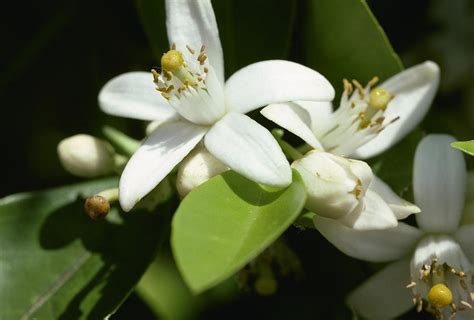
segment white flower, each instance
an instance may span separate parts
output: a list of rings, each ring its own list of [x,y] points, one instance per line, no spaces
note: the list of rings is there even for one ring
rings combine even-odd
[[[121,75],[108,82],[99,94],[99,102],[103,111],[115,115],[150,121],[165,121],[149,137],[129,161],[120,179],[120,204],[126,212],[156,185],[203,139],[206,148],[213,156],[233,170],[256,182],[273,186],[287,186],[291,181],[291,171],[288,163],[277,143],[267,129],[243,114],[271,103],[297,100],[330,101],[334,96],[334,90],[326,79],[317,72],[293,62],[276,60],[256,63],[239,70],[224,83],[224,70],[223,55],[214,14],[210,0],[168,0],[166,4],[168,38],[173,47],[162,59],[163,71],[154,70],[153,76],[144,72],[132,72]]]
[[[69,172],[77,176],[89,178],[96,177],[113,173],[116,167],[115,158],[115,152],[113,148],[108,142],[86,134],[78,134],[62,140],[58,145],[57,150],[60,161],[64,168]]]
[[[461,214],[464,204],[466,181],[466,172],[464,159],[461,152],[452,148],[449,143],[455,140],[448,135],[429,135],[422,140],[417,149],[414,164],[414,191],[415,201],[422,211],[416,217],[419,229],[400,222],[396,228],[378,231],[359,231],[348,228],[334,220],[319,217],[315,217],[315,226],[327,239],[343,252],[355,258],[376,262],[394,261],[350,294],[348,304],[358,313],[368,319],[392,319],[411,309],[414,303],[420,311],[424,307],[439,318],[447,319],[455,313],[454,319],[473,319],[474,292],[471,263],[474,259],[474,224],[460,225]]]
[[[340,155],[364,159],[380,154],[395,144],[414,128],[422,119],[428,110],[439,84],[439,68],[436,63],[428,61],[403,71],[384,82],[377,87],[373,88],[378,79],[374,77],[364,89],[357,81],[353,81],[355,88],[348,81],[344,80],[345,89],[338,109],[333,111],[331,103],[323,102],[293,102],[269,105],[260,111],[264,116],[303,139],[307,143],[314,148]]]
[[[402,219],[410,214],[419,212],[419,208],[398,198],[388,186],[374,176],[369,166],[363,161],[348,159],[325,152],[313,150],[300,159],[293,162],[292,166],[297,170],[303,179],[308,196],[305,206],[310,211],[327,218],[335,219],[342,224],[353,229],[364,230],[386,229],[397,226],[397,219]],[[377,191],[386,197],[382,198]]]

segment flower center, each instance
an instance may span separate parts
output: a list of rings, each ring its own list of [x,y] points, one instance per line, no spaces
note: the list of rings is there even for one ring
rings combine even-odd
[[[222,85],[217,78],[208,60],[204,44],[198,52],[188,45],[185,51],[181,51],[177,50],[175,45],[172,45],[171,49],[162,56],[161,61],[161,69],[152,69],[153,80],[159,92],[181,116],[190,121],[199,125],[211,125],[225,114],[226,110]]]
[[[410,283],[406,288],[412,288],[414,295],[413,301],[419,313],[423,308],[423,299],[427,300],[426,311],[430,312],[438,319],[442,319],[443,309],[449,306],[451,314],[455,314],[458,312],[473,309],[474,295],[472,288],[474,279],[471,273],[451,267],[446,263],[440,264],[435,256],[430,263],[422,265],[418,272],[419,276]]]
[[[189,46],[186,47],[192,57],[196,60],[186,61],[181,51],[176,50],[174,44],[171,49],[162,56],[161,61],[162,70],[160,75],[160,70],[156,69],[152,69],[153,78],[159,92],[160,91],[163,97],[169,100],[173,97],[180,94],[192,86],[196,89],[202,89],[206,88],[206,79],[209,71],[209,67],[206,61],[208,56],[205,52],[205,46],[202,46],[198,55],[196,51]]]
[[[331,116],[325,127],[321,128],[316,128],[317,133],[326,151],[340,155],[349,155],[358,148],[372,139],[387,126],[399,119],[396,118],[385,121],[384,113],[393,95],[385,89],[379,87],[372,88],[378,81],[378,77],[374,77],[364,88],[358,81],[352,79],[352,83],[345,79],[343,80],[344,90],[339,107]]]

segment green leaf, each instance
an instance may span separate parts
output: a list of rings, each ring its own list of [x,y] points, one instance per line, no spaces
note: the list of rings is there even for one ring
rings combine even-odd
[[[341,85],[342,78],[356,79],[363,83],[368,82],[374,75],[384,79],[402,70],[403,66],[390,44],[386,36],[364,0],[314,0],[306,2],[303,41],[303,57],[307,65],[323,74],[335,86]]]
[[[220,36],[224,52],[224,58],[227,77],[239,69],[249,64],[259,61],[273,59],[283,59],[287,58],[291,47],[292,37],[298,0],[221,0],[212,2],[218,24]]]
[[[198,294],[229,277],[254,258],[280,236],[298,216],[305,202],[306,196],[304,188],[297,174],[294,175],[294,182],[286,189],[275,191],[268,191],[261,186],[231,171],[214,178],[192,191],[181,203],[173,219],[172,226],[172,248],[178,267],[191,290]]]
[[[472,156],[474,156],[474,140],[469,140],[471,141],[459,141],[451,143],[451,146],[464,152]]]
[[[2,248],[0,252],[0,304],[0,319],[101,319],[113,313],[130,292],[154,257],[158,246],[166,235],[166,215],[141,212],[125,215],[114,207],[104,221],[94,222],[83,212],[83,199],[100,191],[117,185],[116,177],[39,192],[13,195],[0,200],[0,241]]]
[[[177,269],[171,258],[164,254],[160,254],[149,267],[137,285],[136,292],[155,314],[158,319],[172,320],[177,319],[183,320],[188,319],[194,319],[209,306],[226,302],[236,296],[239,292],[237,285],[233,280],[226,281],[198,296],[192,294],[182,279],[181,275]]]

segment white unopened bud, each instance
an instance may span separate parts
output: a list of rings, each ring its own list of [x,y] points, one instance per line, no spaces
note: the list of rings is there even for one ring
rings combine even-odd
[[[114,150],[110,144],[105,141],[89,135],[82,134],[78,134],[65,139],[60,142],[57,148],[58,155],[61,163],[66,170],[74,175],[82,177],[95,177],[109,174],[115,171]]]
[[[212,178],[213,177],[227,171],[229,168],[218,160],[203,147],[201,146],[195,150],[183,161],[179,167],[176,184],[177,190],[181,198],[183,198],[196,187]]]
[[[296,169],[302,177],[305,185],[308,196],[306,204],[307,209],[320,215],[326,217],[336,219],[342,218],[358,207],[362,200],[372,179],[373,175],[371,169],[365,162],[356,160],[348,159],[324,152],[316,151],[311,151],[302,158],[293,162],[292,167]]]

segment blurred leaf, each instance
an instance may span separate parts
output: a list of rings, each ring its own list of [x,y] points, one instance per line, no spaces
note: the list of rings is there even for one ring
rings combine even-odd
[[[472,156],[474,156],[474,140],[469,140],[471,141],[459,141],[451,143],[451,146],[464,152]]]
[[[165,21],[165,13],[164,0],[135,0],[135,5],[143,27],[148,39],[150,45],[157,62],[159,62],[163,53],[168,50],[169,46],[168,45]]]
[[[159,319],[181,320],[188,319],[195,319],[197,315],[209,305],[229,300],[238,293],[237,286],[233,281],[224,282],[218,286],[198,296],[192,294],[184,282],[179,272],[171,259],[166,255],[159,255],[149,267],[138,284],[136,288],[137,293],[148,305]]]
[[[154,257],[158,246],[167,233],[166,214],[157,215],[146,212],[138,212],[125,216],[114,207],[105,220],[100,222],[91,221],[83,212],[83,198],[117,185],[116,177],[38,192],[13,195],[0,200],[0,241],[2,248],[0,256],[0,298],[3,307],[0,311],[0,319],[101,319],[114,312],[130,292]]]
[[[304,24],[303,49],[304,61],[312,68],[320,72],[334,85],[340,85],[343,78],[356,79],[363,83],[375,76],[385,79],[402,70],[403,66],[397,55],[393,50],[385,34],[364,0],[309,0],[304,11]]]
[[[220,36],[224,51],[225,68],[227,77],[239,69],[249,64],[259,61],[271,59],[286,59],[290,49],[297,5],[300,1],[294,0],[214,0],[212,2],[218,24]]]
[[[172,244],[174,256],[185,281],[195,293],[201,292],[229,277],[254,258],[282,234],[297,217],[304,205],[306,196],[303,185],[296,173],[294,181],[288,188],[277,191],[267,191],[257,184],[231,171],[213,178],[190,193],[181,203],[173,219],[172,226]]]

